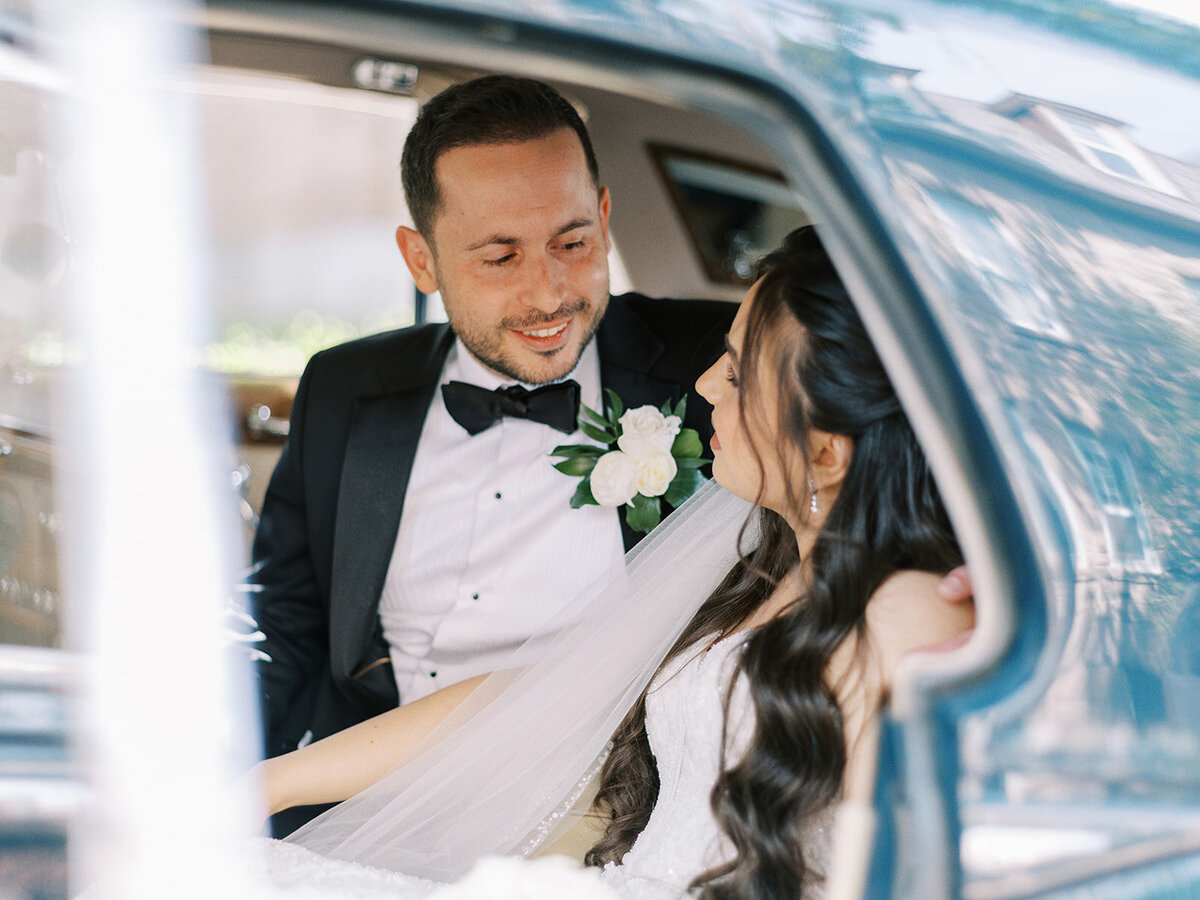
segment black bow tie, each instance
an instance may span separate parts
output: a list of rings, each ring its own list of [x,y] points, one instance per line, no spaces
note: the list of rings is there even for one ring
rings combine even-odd
[[[580,385],[572,379],[540,387],[531,391],[519,385],[490,390],[463,382],[452,381],[442,386],[443,398],[448,412],[469,434],[475,435],[489,428],[504,416],[525,418],[542,423],[568,434],[575,430],[580,400]]]

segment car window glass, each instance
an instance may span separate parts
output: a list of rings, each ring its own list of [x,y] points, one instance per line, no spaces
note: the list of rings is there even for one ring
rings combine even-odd
[[[810,221],[797,194],[778,171],[742,162],[659,145],[651,145],[649,149],[668,190],[677,214],[682,221],[708,278],[713,282],[746,285],[752,282],[758,260],[781,243],[788,232]]]
[[[216,372],[253,375],[298,375],[312,352],[362,334],[413,323],[415,291],[392,238],[396,226],[408,221],[399,179],[399,154],[418,107],[411,98],[327,87],[293,79],[209,69],[186,89],[197,92],[209,225],[208,280],[217,337],[205,350],[205,363]]]
[[[972,347],[965,357],[986,360],[987,383],[974,385],[981,403],[993,394],[1021,411],[993,421],[999,445],[1023,495],[1045,494],[1047,564],[1054,569],[1046,602],[1046,642],[1035,671],[1012,697],[962,719],[959,796],[964,829],[960,856],[967,884],[1004,896],[1018,872],[1040,867],[1048,878],[1066,876],[1066,861],[1166,839],[1181,827],[1171,813],[1192,808],[1198,797],[1190,777],[1199,734],[1189,701],[1197,675],[1175,634],[1194,635],[1196,518],[1192,501],[1179,488],[1197,443],[1193,365],[1200,342],[1191,283],[1200,264],[1193,246],[1149,215],[1112,217],[1081,212],[1063,196],[1031,179],[1006,181],[997,169],[970,165],[968,153],[936,161],[904,150],[891,161],[901,186],[921,187],[913,211],[923,252],[953,305],[945,328]],[[1063,828],[1068,805],[1087,827]],[[1117,804],[1137,814],[1112,815]]]

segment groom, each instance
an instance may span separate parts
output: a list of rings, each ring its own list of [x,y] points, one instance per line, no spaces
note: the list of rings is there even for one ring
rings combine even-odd
[[[441,293],[450,325],[422,325],[358,340],[315,355],[296,391],[289,438],[268,487],[254,549],[257,617],[269,661],[259,667],[266,755],[274,756],[494,667],[506,651],[530,637],[547,617],[623,556],[637,539],[615,508],[569,506],[578,481],[555,470],[548,454],[556,445],[584,440],[575,430],[576,402],[601,409],[603,388],[613,389],[628,408],[688,397],[685,425],[711,437],[707,406],[692,392],[695,379],[719,353],[735,307],[716,301],[653,300],[633,293],[610,298],[607,263],[610,196],[601,184],[588,133],[574,108],[547,84],[500,75],[453,86],[426,104],[405,144],[401,176],[415,228],[399,227],[395,239],[420,291]],[[527,404],[495,401],[494,390],[558,384]],[[497,407],[518,411],[530,406],[530,418],[491,418]]]

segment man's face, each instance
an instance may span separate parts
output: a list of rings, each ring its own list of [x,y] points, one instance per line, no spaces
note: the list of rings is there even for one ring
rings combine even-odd
[[[443,200],[432,224],[432,243],[406,227],[398,229],[397,240],[419,288],[428,294],[439,290],[452,328],[472,354],[496,373],[534,385],[556,380],[570,373],[599,324],[608,302],[608,193],[593,184],[581,144],[573,131],[565,128],[539,139],[518,143],[454,148],[438,158],[435,171]]]

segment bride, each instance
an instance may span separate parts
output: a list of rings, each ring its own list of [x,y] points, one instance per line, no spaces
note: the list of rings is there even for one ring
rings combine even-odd
[[[713,408],[715,487],[686,504],[598,590],[571,609],[556,637],[522,649],[504,670],[441,691],[258,767],[270,812],[291,806],[348,800],[289,838],[321,854],[444,881],[460,876],[477,856],[492,853],[528,855],[578,820],[568,810],[584,808],[597,831],[585,858],[622,897],[818,897],[826,870],[832,812],[841,799],[865,799],[873,766],[872,723],[904,654],[957,637],[972,625],[970,605],[945,603],[936,592],[942,575],[963,561],[927,463],[853,306],[812,229],[804,227],[767,258],[727,337],[727,351],[696,383]],[[407,879],[416,897],[436,884]],[[744,500],[759,508],[748,518]]]

